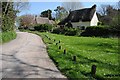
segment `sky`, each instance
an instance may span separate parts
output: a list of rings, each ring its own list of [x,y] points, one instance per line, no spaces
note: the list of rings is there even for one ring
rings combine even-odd
[[[23,11],[17,15],[20,16],[25,14],[29,14],[40,15],[41,12],[45,10],[49,10],[48,9],[52,10],[53,14],[55,13],[54,10],[54,8],[55,10],[57,6],[62,6],[62,2],[29,2],[30,6],[28,10]],[[117,3],[115,2],[81,2],[81,3],[84,9],[85,8],[89,8],[95,4],[97,5],[97,10],[99,10],[101,4],[107,4],[114,5]]]

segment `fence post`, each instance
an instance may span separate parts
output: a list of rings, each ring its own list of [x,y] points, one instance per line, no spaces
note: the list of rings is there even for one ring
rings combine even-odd
[[[55,44],[58,45],[58,43]]]
[[[76,61],[76,56],[73,56],[73,61],[77,62]]]
[[[61,46],[59,46],[59,49],[61,49]]]
[[[59,42],[60,44],[60,39]]]
[[[66,49],[64,49],[64,54],[66,54]]]
[[[91,70],[92,77],[93,76],[95,76],[96,72],[97,65],[96,67],[96,65],[92,65]]]

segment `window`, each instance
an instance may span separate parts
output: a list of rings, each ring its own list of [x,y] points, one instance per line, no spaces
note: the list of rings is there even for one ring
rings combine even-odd
[[[81,28],[81,30],[85,30],[85,26],[81,26],[80,30]]]

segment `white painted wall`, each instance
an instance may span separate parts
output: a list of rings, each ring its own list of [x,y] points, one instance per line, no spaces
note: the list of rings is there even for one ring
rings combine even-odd
[[[99,22],[98,18],[96,14],[96,10],[95,12],[92,19],[91,18],[90,26],[97,26],[98,21]]]
[[[96,10],[93,16],[93,17],[90,22],[72,22],[73,27],[76,28],[79,26],[79,27],[82,26],[86,26],[84,27],[91,26],[97,26],[98,21],[99,23],[98,18],[96,14]]]
[[[90,26],[90,22],[75,22],[73,23],[72,21],[73,28],[78,28],[79,25],[79,27],[82,26],[86,26],[84,27],[89,26]]]

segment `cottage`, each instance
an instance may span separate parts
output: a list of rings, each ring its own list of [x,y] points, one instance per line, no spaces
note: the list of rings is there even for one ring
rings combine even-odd
[[[61,26],[68,25],[70,26],[68,27],[79,28],[80,28],[84,26],[84,27],[91,26],[97,26],[98,20],[98,18],[96,14],[96,5],[94,5],[90,8],[86,8],[72,11],[70,11],[69,15],[64,19],[60,22],[57,24]]]

